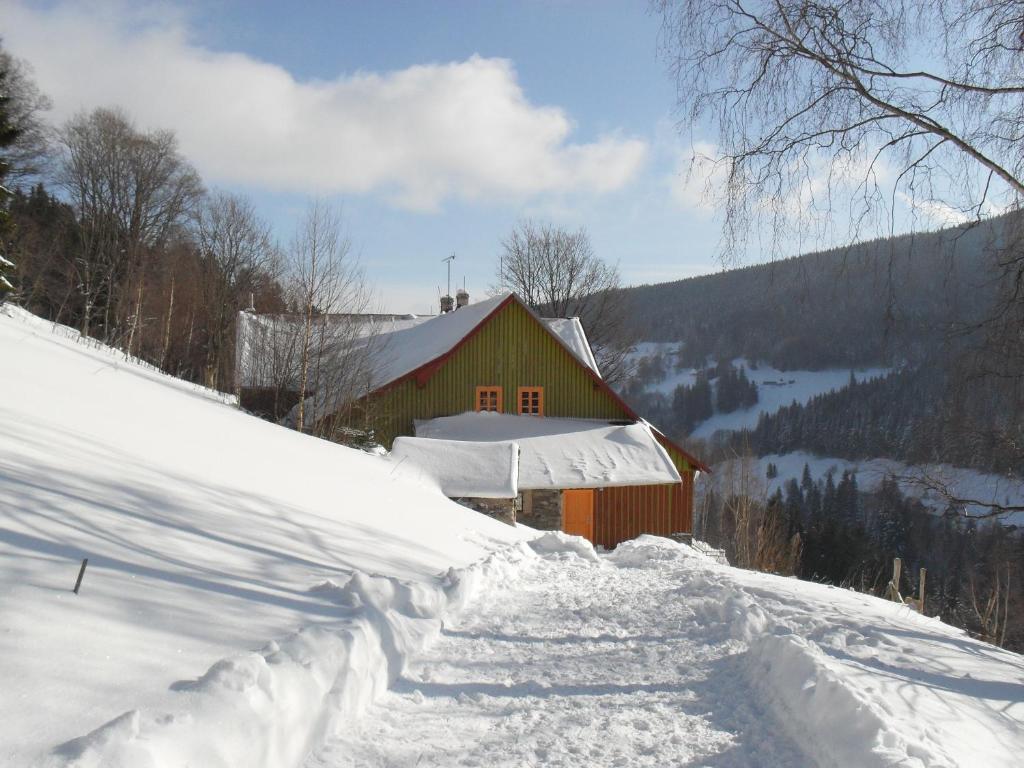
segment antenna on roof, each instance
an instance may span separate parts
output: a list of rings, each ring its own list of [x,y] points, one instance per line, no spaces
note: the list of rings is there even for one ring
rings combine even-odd
[[[456,257],[455,253],[453,253],[448,257],[442,259],[442,262],[447,263],[447,294],[451,296],[451,263]]]
[[[441,313],[445,314],[455,309],[455,302],[451,295],[451,263],[456,257],[453,252],[450,256],[441,260],[447,264],[447,293],[441,299]]]

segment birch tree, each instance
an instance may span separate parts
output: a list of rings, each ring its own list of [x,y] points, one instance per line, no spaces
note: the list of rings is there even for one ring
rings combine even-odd
[[[1015,0],[657,0],[663,21],[661,47],[677,83],[677,103],[685,131],[709,129],[715,139],[724,213],[725,256],[741,256],[750,234],[772,232],[771,245],[794,234],[817,235],[813,227],[832,218],[833,205],[848,205],[852,236],[874,215],[886,219],[900,200],[919,213],[966,220],[1018,205],[1024,193],[1024,155],[1019,151],[1024,122],[1024,40],[1021,4]]]
[[[360,375],[361,363],[355,359],[356,349],[355,341],[361,331],[359,314],[365,311],[369,301],[364,273],[352,251],[352,243],[344,233],[341,213],[322,201],[313,201],[296,231],[291,250],[295,302],[301,316],[298,350],[298,402],[294,426],[300,431],[308,430],[328,410],[335,410],[358,394],[353,388]]]

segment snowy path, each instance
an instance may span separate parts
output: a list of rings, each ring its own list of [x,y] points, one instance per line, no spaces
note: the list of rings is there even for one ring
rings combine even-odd
[[[622,556],[595,561],[563,553],[536,560],[512,588],[494,593],[444,634],[426,655],[416,660],[396,684],[367,714],[307,761],[307,768],[338,768],[342,766],[674,766],[800,766],[813,764],[780,734],[744,678],[742,656],[747,644],[734,636],[732,623],[708,608],[707,569],[692,569],[684,562],[646,562],[644,567],[631,567],[626,549]]]

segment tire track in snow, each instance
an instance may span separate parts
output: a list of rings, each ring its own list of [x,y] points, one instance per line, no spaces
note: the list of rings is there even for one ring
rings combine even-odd
[[[748,647],[712,604],[720,605],[722,584],[680,561],[659,563],[646,554],[632,563],[627,551],[594,562],[563,551],[535,560],[512,589],[496,589],[463,615],[424,656],[413,661],[405,675],[367,714],[307,761],[307,768],[344,768],[356,766],[685,766],[804,766],[812,764],[778,730],[747,683],[742,656]]]

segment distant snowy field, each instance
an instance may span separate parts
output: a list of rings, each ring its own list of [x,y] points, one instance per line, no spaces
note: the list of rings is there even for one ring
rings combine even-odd
[[[783,455],[772,455],[754,459],[756,477],[763,482],[765,495],[771,495],[790,478],[801,479],[804,465],[808,465],[815,480],[822,478],[831,468],[839,478],[844,470],[857,471],[859,487],[863,490],[875,489],[888,474],[896,475],[905,494],[919,499],[940,513],[945,510],[946,502],[941,494],[925,488],[921,480],[937,481],[959,497],[986,503],[1019,506],[1024,504],[1024,484],[1021,480],[948,465],[914,466],[895,460],[880,458],[855,461],[819,456],[804,452],[794,452]],[[759,400],[756,406],[726,414],[717,414],[697,426],[690,435],[695,438],[708,438],[720,431],[733,431],[755,427],[762,413],[773,413],[795,401],[806,404],[815,396],[847,387],[851,373],[850,368],[819,371],[780,371],[764,364],[754,368],[742,357],[732,361],[735,366],[744,366],[750,379],[757,383]],[[676,372],[668,365],[668,376],[649,388],[670,395],[679,384],[692,384],[697,376],[694,368]],[[672,343],[645,342],[638,345],[633,360],[662,353],[670,364],[679,345]],[[886,376],[892,369],[881,367],[854,369],[853,374],[858,382]],[[1024,525],[1024,513],[1011,513],[998,518],[1005,523]],[[715,483],[728,474],[730,461],[716,466],[717,476],[705,481]],[[776,464],[779,476],[769,482],[766,478],[767,463]],[[967,505],[968,514],[981,515],[988,509],[980,505]]]
[[[758,364],[756,368],[743,358],[736,358],[732,364],[745,367],[748,378],[758,385],[758,403],[748,408],[714,416],[698,425],[690,435],[696,438],[706,438],[721,430],[738,430],[755,427],[762,413],[772,413],[795,402],[805,404],[818,395],[841,389],[848,385],[851,373],[850,368],[815,371],[781,371],[764,364]],[[677,371],[671,366],[678,344],[645,342],[639,344],[633,358],[635,362],[643,357],[664,354],[666,361],[666,377],[650,386],[649,390],[658,391],[670,396],[680,384],[692,385],[696,378],[696,370],[689,368]],[[852,369],[857,382],[886,376],[892,369],[884,367]]]
[[[860,490],[874,490],[889,474],[896,477],[904,494],[918,499],[937,512],[944,512],[947,505],[945,497],[925,486],[926,481],[930,484],[937,482],[959,498],[972,499],[982,503],[1016,506],[1024,506],[1024,481],[943,464],[919,466],[888,459],[851,460],[823,457],[804,452],[794,452],[780,455],[774,454],[749,460],[753,476],[762,484],[766,495],[772,494],[792,478],[800,482],[805,464],[815,480],[822,479],[831,470],[837,483],[844,471],[856,472]],[[709,482],[726,478],[738,468],[735,461],[719,464]],[[999,517],[1003,523],[1024,525],[1024,513],[1016,512]],[[975,516],[984,514],[988,508],[979,505],[966,506],[967,514]],[[770,480],[766,478],[767,466],[770,462],[778,468],[778,476]]]
[[[281,768],[370,765],[622,765],[1010,767],[1024,754],[1024,660],[898,605],[833,588],[719,566],[683,545],[647,536],[600,556],[581,538],[506,526],[447,501],[430,481],[409,474],[388,457],[369,456],[254,419],[232,407],[229,398],[186,384],[8,306],[0,314],[0,765],[72,768]],[[80,596],[70,593],[82,557],[90,558]]]

